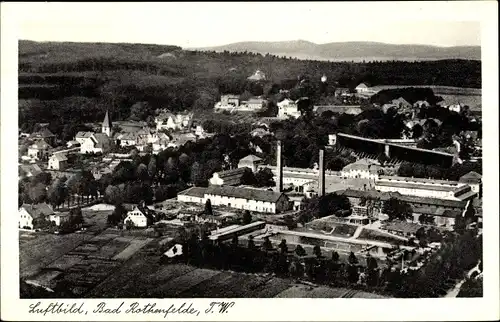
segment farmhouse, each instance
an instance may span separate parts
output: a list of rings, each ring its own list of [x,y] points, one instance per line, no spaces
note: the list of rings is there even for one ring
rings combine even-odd
[[[55,153],[49,158],[48,163],[48,169],[57,170],[63,170],[67,168],[68,164],[68,160],[65,154],[63,153]]]
[[[19,228],[29,229],[33,229],[37,227],[40,223],[48,219],[50,215],[54,214],[54,212],[50,206],[45,203],[38,204],[24,204],[20,207],[18,212],[19,218]]]
[[[93,134],[93,132],[89,132],[79,131],[75,136],[75,141],[77,141],[80,145],[84,144],[85,141],[90,138]]]
[[[36,140],[43,140],[51,145],[54,144],[55,136],[47,127],[43,127],[40,131],[32,133],[30,137]]]
[[[130,221],[133,225],[135,227],[143,228],[153,224],[155,218],[154,217],[153,211],[147,208],[143,205],[139,205],[134,207],[134,209],[128,212],[126,217],[124,221],[125,226]]]
[[[369,92],[369,87],[364,83],[360,83],[355,89],[357,93],[361,94]]]

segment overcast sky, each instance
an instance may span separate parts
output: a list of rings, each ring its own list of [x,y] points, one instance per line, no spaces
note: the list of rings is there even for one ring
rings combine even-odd
[[[277,2],[271,3],[250,3],[240,2],[236,3],[89,3],[25,3],[14,5],[18,38],[42,41],[76,41],[149,43],[178,45],[184,47],[199,47],[220,45],[242,41],[277,41],[302,39],[318,43],[353,41],[372,41],[399,44],[428,44],[442,46],[469,45],[480,45],[480,25],[477,21],[480,13],[474,3],[466,2],[434,2],[384,3],[379,2],[359,3],[306,2],[290,3]]]

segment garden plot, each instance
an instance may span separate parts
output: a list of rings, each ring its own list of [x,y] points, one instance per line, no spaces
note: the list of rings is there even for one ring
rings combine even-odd
[[[291,282],[287,280],[277,278],[273,278],[268,282],[257,289],[250,294],[249,297],[268,298],[274,297],[276,295],[280,293],[291,286]]]
[[[178,294],[191,288],[205,280],[209,279],[218,274],[220,272],[206,269],[196,269],[176,278],[172,279],[168,281],[164,284],[159,287],[155,288],[149,292],[147,294],[153,297],[178,297]]]
[[[78,264],[82,262],[85,258],[83,256],[69,255],[66,254],[61,257],[48,265],[48,268],[54,268],[62,270],[66,270],[73,266]]]
[[[148,243],[152,241],[154,239],[148,238],[146,239],[134,239],[130,241],[130,245],[127,247],[121,252],[112,258],[115,260],[119,260],[124,261],[128,259]]]
[[[102,257],[111,259],[120,253],[129,246],[129,242],[120,241],[116,239],[114,239],[102,247],[99,251],[99,256]]]
[[[227,272],[219,272],[219,274],[213,276],[212,278],[205,280],[189,289],[178,294],[179,298],[187,298],[191,297],[194,298],[215,297],[209,295],[214,292],[214,286],[224,282],[232,278],[231,274]]]

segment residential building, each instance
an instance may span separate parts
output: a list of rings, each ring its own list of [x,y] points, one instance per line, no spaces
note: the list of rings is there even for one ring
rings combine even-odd
[[[36,164],[20,164],[19,167],[19,171],[21,174],[20,173],[19,179],[20,179],[24,177],[31,177],[36,175],[42,172],[41,168]]]
[[[364,94],[369,92],[369,87],[364,83],[360,83],[355,89],[358,94]]]
[[[480,197],[482,194],[482,175],[474,171],[472,171],[468,173],[459,178],[459,182],[470,186],[473,192],[478,193]]]
[[[31,138],[35,140],[42,140],[46,142],[50,145],[53,145],[56,137],[55,136],[46,126],[42,126],[44,127],[39,131],[35,132],[30,135],[30,139]]]
[[[66,145],[68,148],[72,148],[79,147],[80,145],[80,143],[79,142],[75,140],[70,140],[72,141],[68,141],[66,144]]]
[[[379,164],[368,159],[360,159],[360,160],[345,166],[340,173],[342,177],[349,178],[360,178],[365,179],[374,180],[378,179],[379,173],[382,169]]]
[[[424,227],[424,226],[417,223],[402,221],[390,221],[392,222],[384,223],[381,228],[382,229],[387,231],[390,233],[409,238],[415,237],[418,230]]]
[[[69,220],[69,213],[53,213],[49,215],[48,219],[49,221],[54,223],[55,225],[59,227],[63,223]]]
[[[247,78],[248,80],[255,81],[261,81],[266,80],[266,76],[262,71],[258,70],[256,70],[256,72],[252,75]]]
[[[221,95],[221,99],[220,100],[221,106],[227,106],[238,107],[240,104],[240,100],[239,95],[228,94],[226,95]]]
[[[49,216],[54,213],[53,209],[46,203],[41,203],[39,204],[23,204],[19,209],[18,215],[19,217],[19,228],[30,229],[35,229],[38,225],[40,221],[48,220]]]
[[[399,97],[399,98],[392,100],[391,103],[392,104],[396,106],[400,109],[411,109],[413,106],[406,100],[402,97]]]
[[[249,109],[253,111],[258,111],[263,110],[266,106],[268,101],[259,97],[255,97],[257,98],[250,98],[247,102],[246,100],[245,104],[247,107]]]
[[[249,155],[239,160],[238,167],[239,168],[241,168],[246,167],[251,169],[253,171],[251,172],[256,172],[259,165],[263,163],[264,160],[261,158],[254,155]]]
[[[119,146],[123,147],[132,146],[136,146],[138,143],[137,137],[136,133],[128,132],[126,133],[122,133],[117,136],[116,137],[116,141]]]
[[[75,141],[76,141],[81,145],[95,133],[91,132],[87,132],[81,131],[77,133],[75,137]]]
[[[222,185],[237,186],[243,184],[245,174],[252,171],[250,168],[244,167],[223,171],[215,172],[209,180],[210,185]]]
[[[132,222],[134,227],[142,228],[147,227],[153,224],[155,220],[154,211],[148,208],[144,205],[139,205],[135,206],[133,210],[127,212],[127,216],[124,220],[124,223],[126,226],[128,221]]]
[[[259,127],[255,129],[250,133],[252,137],[261,137],[261,138],[268,135],[272,135],[272,132],[264,128],[260,127]]]
[[[107,134],[103,133],[93,133],[92,136],[84,141],[80,148],[80,153],[104,153],[108,152],[111,147],[112,142],[110,138]]]
[[[47,158],[49,153],[49,149],[53,149],[52,148],[44,139],[40,139],[35,142],[35,143],[28,147],[28,149],[27,153],[30,158],[35,159],[41,160]]]
[[[297,102],[287,98],[277,103],[278,108],[278,112],[277,117],[280,118],[297,118],[301,116],[301,112],[298,110],[298,106]]]
[[[168,112],[164,112],[159,115],[155,118],[156,128],[157,131],[164,130],[169,130],[174,131],[178,130],[189,129],[190,125],[192,121],[193,113],[181,113],[175,114]]]
[[[68,160],[65,154],[63,153],[55,153],[49,158],[48,163],[48,169],[57,170],[65,170],[68,166]]]

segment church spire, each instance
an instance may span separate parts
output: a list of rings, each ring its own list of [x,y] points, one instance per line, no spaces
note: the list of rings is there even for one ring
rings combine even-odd
[[[102,133],[104,133],[108,135],[108,137],[111,137],[111,133],[112,125],[109,117],[109,113],[107,109],[104,120],[102,123]]]

